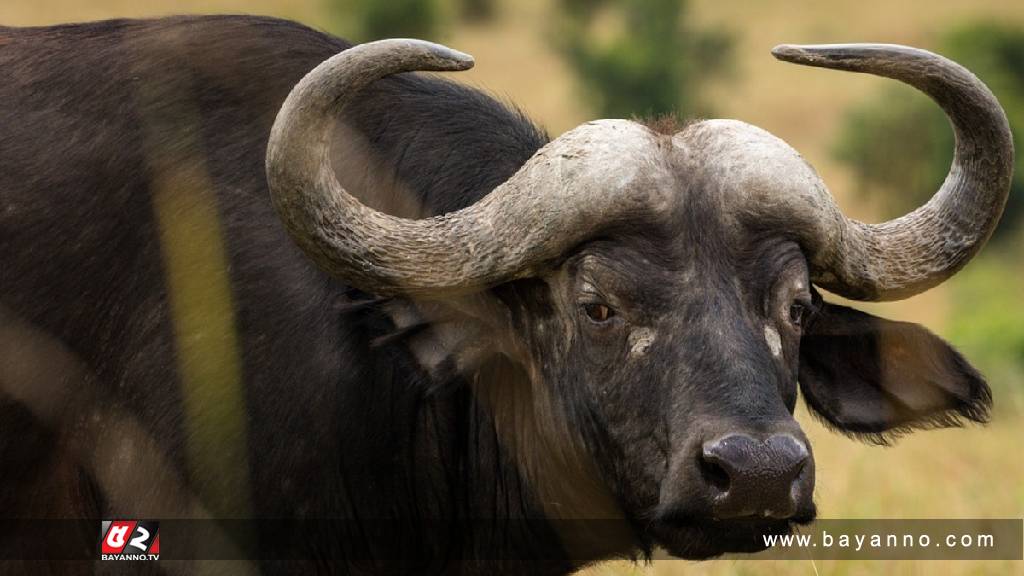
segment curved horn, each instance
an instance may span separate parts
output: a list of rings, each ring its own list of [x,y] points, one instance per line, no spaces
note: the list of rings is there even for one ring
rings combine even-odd
[[[528,275],[538,266],[561,255],[568,248],[593,236],[603,227],[651,212],[651,179],[666,177],[667,171],[660,168],[657,140],[649,130],[627,120],[588,123],[562,136],[538,151],[515,175],[477,203],[459,211],[420,220],[398,218],[370,209],[346,192],[336,178],[328,160],[331,119],[359,95],[360,90],[378,79],[400,72],[465,70],[473,65],[472,57],[433,43],[415,40],[384,40],[351,47],[321,64],[300,81],[286,99],[271,131],[266,162],[268,182],[274,204],[285,225],[299,245],[323,270],[358,288],[381,295],[403,294],[431,298],[466,292]]]
[[[956,137],[955,155],[949,172],[941,188],[927,203],[906,215],[880,224],[866,224],[842,217],[836,219],[838,228],[824,238],[807,239],[814,282],[842,296],[863,300],[894,300],[918,294],[946,280],[962,268],[985,244],[1000,219],[1008,194],[1013,168],[1013,146],[1008,122],[1001,106],[986,86],[965,68],[943,57],[927,51],[897,45],[851,44],[803,46],[781,45],[771,51],[776,58],[798,64],[872,74],[900,80],[929,95],[948,115]]]

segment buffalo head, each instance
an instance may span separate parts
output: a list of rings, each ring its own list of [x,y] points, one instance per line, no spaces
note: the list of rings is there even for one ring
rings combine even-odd
[[[403,219],[369,208],[347,192],[329,166],[331,118],[373,81],[399,72],[465,70],[473,64],[471,57],[425,41],[391,40],[356,46],[323,63],[294,88],[274,124],[267,155],[267,175],[276,208],[293,238],[323,271],[366,292],[431,302],[461,302],[454,307],[489,328],[476,331],[471,348],[496,350],[532,381],[537,417],[571,430],[589,464],[576,467],[580,477],[555,480],[574,489],[598,477],[609,501],[631,522],[640,545],[659,544],[680,556],[700,557],[757,547],[748,535],[813,519],[814,462],[809,443],[792,415],[799,387],[811,409],[840,431],[881,439],[897,430],[984,420],[991,400],[987,384],[954,349],[919,326],[889,321],[822,301],[815,285],[854,300],[894,300],[920,293],[951,277],[981,249],[996,225],[1007,197],[1013,156],[1009,126],[998,103],[984,85],[961,66],[926,51],[888,45],[780,46],[773,53],[785,61],[893,77],[926,92],[947,112],[956,133],[956,153],[947,180],[929,202],[903,217],[879,224],[866,224],[844,217],[813,168],[785,142],[754,126],[731,120],[699,121],[667,135],[626,119],[587,123],[553,140],[484,199],[459,211],[422,219]],[[533,448],[536,459],[555,458],[559,448]],[[551,497],[546,510],[574,506]],[[460,367],[474,368],[473,356],[461,355]],[[458,170],[458,159],[438,169]],[[464,319],[455,330],[471,330]]]

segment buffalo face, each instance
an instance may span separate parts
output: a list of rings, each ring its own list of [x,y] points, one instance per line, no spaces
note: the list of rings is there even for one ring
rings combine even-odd
[[[752,550],[755,533],[783,530],[790,523],[813,519],[814,466],[810,446],[792,414],[796,402],[801,332],[813,317],[814,303],[804,258],[796,244],[782,240],[756,242],[730,237],[718,218],[711,218],[698,229],[672,227],[659,234],[639,231],[586,245],[543,281],[517,290],[522,318],[536,371],[555,396],[629,518],[639,525],[641,537],[684,557],[704,557],[732,550]],[[710,217],[708,205],[699,210]]]

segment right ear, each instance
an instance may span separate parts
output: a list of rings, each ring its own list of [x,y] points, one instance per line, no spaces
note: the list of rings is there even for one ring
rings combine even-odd
[[[918,428],[958,426],[962,419],[985,423],[992,402],[991,391],[981,375],[952,346],[919,325],[888,320],[846,307],[822,302],[801,340],[799,382],[804,398],[811,409],[840,431],[865,435],[877,441],[886,442],[886,435]]]

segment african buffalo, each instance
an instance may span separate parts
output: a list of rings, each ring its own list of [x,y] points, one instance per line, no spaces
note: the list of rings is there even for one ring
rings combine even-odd
[[[997,224],[1008,193],[1013,153],[1007,120],[989,89],[964,68],[930,52],[892,45],[779,46],[772,53],[784,61],[892,77],[926,92],[946,111],[956,132],[956,155],[945,183],[927,204],[894,221],[867,225],[844,217],[813,169],[785,142],[743,121],[708,120],[677,127],[623,120],[591,121],[552,140],[520,113],[478,91],[419,71],[464,71],[471,57],[423,40],[387,40],[357,46],[290,22],[257,17],[181,17],[0,30],[0,507],[6,517],[333,519],[288,545],[289,558],[340,570],[564,573],[603,558],[644,556],[658,545],[686,559],[759,549],[755,536],[813,520],[814,463],[810,445],[793,416],[798,386],[811,409],[839,431],[879,441],[911,429],[985,420],[992,400],[986,383],[959,353],[920,326],[883,319],[823,301],[815,285],[854,300],[894,300],[923,292],[955,274],[981,249]],[[256,523],[254,537],[272,548],[271,526]],[[266,572],[292,567],[266,561]]]

